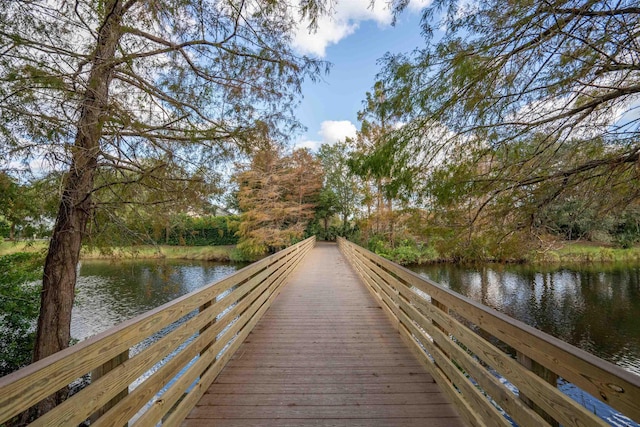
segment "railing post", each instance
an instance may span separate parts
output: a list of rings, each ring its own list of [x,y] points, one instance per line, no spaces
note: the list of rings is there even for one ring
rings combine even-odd
[[[91,374],[91,381],[94,382],[129,359],[129,350],[126,350],[92,371]],[[100,409],[90,416],[90,420],[92,424],[111,408],[128,395],[128,386],[118,394]]]
[[[521,352],[517,351],[516,356],[517,361],[524,367],[543,379],[544,380],[555,387],[557,386],[558,375],[538,363]],[[548,422],[552,426],[556,427],[559,426],[559,422],[554,419],[530,399],[521,391],[519,391],[519,397],[525,404],[531,408]]]
[[[216,321],[215,317],[213,320],[207,323],[200,329],[199,334],[201,335],[210,327],[216,322]],[[212,305],[212,301],[209,301],[199,307],[199,314],[203,313],[206,309]],[[200,355],[201,355],[206,352],[209,347],[215,342],[215,337],[214,340],[210,343],[204,346],[200,353]]]
[[[432,297],[431,300],[431,304],[438,309],[442,311],[446,314],[448,314],[448,307],[444,304],[437,300]],[[448,332],[444,327],[440,325],[434,320],[433,319],[433,324],[439,329],[446,334],[448,334]]]
[[[443,312],[447,315],[449,314],[449,310],[448,306],[437,300],[431,297],[431,304],[437,309]],[[431,321],[435,327],[441,331],[446,335],[450,335],[447,329],[446,329],[436,321],[432,319]],[[447,358],[450,357],[449,353],[445,351],[443,347],[434,339],[434,343]]]

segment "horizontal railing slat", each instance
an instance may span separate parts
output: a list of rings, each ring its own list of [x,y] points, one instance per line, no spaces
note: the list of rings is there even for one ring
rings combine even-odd
[[[205,371],[215,372],[211,381],[212,382],[242,341],[239,337],[234,335],[244,329],[247,324],[252,324],[246,331],[247,335],[259,317],[252,323],[255,312],[263,312],[269,307],[264,304],[274,292],[269,293],[269,286],[245,311],[221,337],[201,355],[199,359],[179,378],[170,389],[163,393],[162,398],[157,400],[132,426],[151,426],[157,424],[183,395],[187,388]],[[201,378],[199,383],[180,404],[181,406],[192,400],[189,396],[196,390],[206,389],[210,383],[205,378]],[[275,275],[270,277],[277,284],[279,278],[283,281],[287,275],[285,271],[273,269]],[[231,347],[227,349],[221,359],[215,360],[216,356],[228,345],[231,340],[233,340]],[[196,399],[189,408],[189,411],[197,401]],[[186,411],[180,421],[190,412]],[[212,377],[211,373],[207,378]],[[184,414],[184,410],[179,413]]]
[[[416,340],[410,330],[405,327],[404,325],[400,324],[400,334],[403,340],[418,360],[432,375],[442,390],[451,400],[454,404],[458,412],[466,422],[466,424],[472,427],[492,427],[492,424],[486,424],[476,415],[474,410],[470,403],[455,387],[449,380],[444,373],[433,361],[425,357],[424,347]]]
[[[194,317],[187,319],[154,343],[129,359],[112,367],[94,382],[46,414],[34,421],[33,425],[77,425],[93,414],[92,425],[123,425],[179,373],[183,376],[162,394],[163,398],[173,392],[180,398],[185,391],[174,392],[175,385],[182,386],[191,376],[195,380],[201,372],[191,370],[196,363],[201,370],[206,369],[225,346],[231,343],[224,353],[225,357],[235,345],[237,338],[233,335],[254,322],[255,313],[261,313],[269,307],[264,305],[304,256],[315,245],[315,238],[310,238],[242,269],[233,275],[211,284],[119,325],[65,350],[0,379],[0,424],[7,421],[78,378],[104,365],[137,344],[191,313],[196,313]],[[173,352],[178,352],[127,395],[121,395],[132,383]],[[199,358],[186,372],[182,372],[185,366],[202,352]],[[151,405],[151,415],[141,418],[143,424],[156,412]],[[153,424],[164,416],[165,412],[160,411],[160,417]],[[238,317],[234,324],[228,325]]]
[[[255,314],[239,332],[235,338],[231,346],[223,355],[219,360],[217,366],[213,366],[206,371],[202,377],[195,391],[185,398],[178,406],[175,411],[171,413],[163,424],[167,426],[178,426],[199,400],[238,348],[246,338],[277,296],[278,296],[280,288],[286,278],[286,274],[276,280],[273,292],[269,294],[267,299],[259,308]],[[297,263],[291,266],[291,271],[296,267]]]
[[[544,425],[544,420],[530,408],[525,405],[514,393],[509,390],[477,360],[471,356],[462,348],[443,334],[440,330],[432,325],[430,320],[420,312],[419,308],[426,309],[428,305],[419,300],[419,296],[405,288],[402,292],[405,298],[407,292],[412,295],[410,300],[402,300],[402,308],[409,318],[413,319],[432,336],[436,336],[438,344],[446,351],[456,355],[455,361],[472,376],[499,406],[505,409],[518,425]],[[439,313],[437,309],[429,307],[428,316],[435,312],[438,316],[433,315],[440,325],[444,324],[444,316]],[[447,323],[446,325],[452,330],[451,325]]]
[[[491,311],[477,303],[462,296],[455,295],[449,290],[437,287],[399,266],[389,265],[389,269],[412,285],[436,299],[445,303],[453,310],[502,341],[511,346],[595,397],[635,419],[640,419],[640,409],[637,404],[640,400],[640,378],[618,367],[514,319],[495,311]]]
[[[398,309],[393,309],[394,303],[390,296],[394,292],[393,288],[386,283],[378,273],[380,269],[367,265],[366,258],[355,258],[354,261],[358,263],[361,271],[366,270],[365,277],[373,281],[368,283],[379,290],[377,297],[388,307],[384,307],[401,323],[421,345],[427,349],[436,362],[438,367],[446,376],[448,382],[452,382],[457,389],[462,389],[464,398],[471,401],[474,409],[474,416],[481,419],[485,425],[501,425],[505,427],[511,427],[510,423],[499,413],[495,407],[488,403],[487,399],[480,390],[473,386],[450,359],[442,356],[439,350],[426,334],[415,325],[414,321],[403,312]]]
[[[449,332],[484,362],[491,366],[499,373],[508,380],[562,424],[567,426],[598,425],[606,426],[607,424],[585,408],[523,367],[507,355],[455,320],[432,307],[428,307],[429,316],[440,325],[446,325]],[[430,323],[425,317],[419,315],[413,318],[418,319],[418,323],[431,335],[440,338],[436,341],[442,345],[453,343],[452,341]],[[447,347],[457,353],[464,351],[456,344]],[[501,402],[491,394],[497,404]],[[485,376],[491,375],[487,370]]]
[[[491,399],[511,415],[515,421],[524,425],[546,424],[542,417],[502,384],[486,366],[490,366],[519,389],[531,402],[564,425],[607,425],[604,421],[560,391],[503,351],[458,320],[457,317],[463,318],[482,330],[482,334],[489,334],[550,371],[550,376],[555,373],[633,419],[640,420],[640,378],[618,367],[511,318],[455,293],[341,238],[339,244],[344,253],[390,316],[400,323],[399,330],[409,331],[409,340],[417,341],[418,348],[426,348],[435,363],[426,363],[436,373],[443,368],[446,380],[453,379],[457,389],[472,400],[463,399],[471,408],[486,421],[497,415],[486,408],[493,405],[489,399],[477,399],[473,389],[463,384],[460,371],[470,375]],[[423,352],[422,357],[428,359],[427,354]]]

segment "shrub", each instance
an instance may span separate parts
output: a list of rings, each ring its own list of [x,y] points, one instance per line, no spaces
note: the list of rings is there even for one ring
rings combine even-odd
[[[10,255],[0,256],[0,376],[10,373],[30,363],[35,336],[34,323],[38,315],[40,298],[40,287],[29,283],[39,279],[42,275],[43,257],[40,253],[16,253]]]
[[[171,229],[168,238],[165,243],[169,245],[190,246],[207,246],[230,245],[237,244],[239,238],[236,236],[238,216],[209,216],[194,218],[184,215],[176,219],[177,225]]]

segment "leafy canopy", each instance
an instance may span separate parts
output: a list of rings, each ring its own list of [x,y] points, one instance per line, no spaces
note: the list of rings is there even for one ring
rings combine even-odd
[[[426,45],[410,54],[386,54],[376,88],[384,88],[383,96],[376,96],[373,110],[393,115],[404,125],[387,132],[378,153],[406,153],[399,161],[417,160],[413,181],[426,184],[416,189],[427,206],[440,202],[465,204],[470,225],[480,217],[482,210],[493,207],[520,214],[510,222],[523,229],[535,223],[535,212],[564,194],[579,189],[602,194],[613,189],[625,197],[607,198],[610,208],[631,203],[640,196],[637,165],[640,152],[640,48],[638,42],[640,27],[640,9],[634,1],[556,0],[541,2],[531,0],[466,2],[438,0],[424,10],[423,23]],[[497,211],[489,209],[488,218],[496,217]]]

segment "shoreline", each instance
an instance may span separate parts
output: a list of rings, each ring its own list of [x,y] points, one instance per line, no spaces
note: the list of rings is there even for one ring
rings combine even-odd
[[[431,259],[426,262],[406,265],[425,265],[441,263],[462,264],[492,263],[497,264],[517,264],[537,266],[556,266],[598,263],[610,264],[617,263],[630,263],[640,265],[640,245],[625,249],[612,247],[609,245],[590,242],[558,242],[556,246],[543,251],[532,252],[522,259],[516,260],[486,260],[460,261],[441,258]],[[235,245],[217,246],[181,246],[159,245],[135,245],[137,246],[101,249],[95,248],[82,248],[80,260],[125,260],[148,259],[173,259],[194,260],[218,262],[244,262],[233,255],[237,252]],[[0,242],[0,256],[18,252],[45,252],[47,248],[47,240],[36,241]]]
[[[235,245],[217,246],[180,246],[158,245],[136,245],[136,246],[99,249],[95,248],[82,248],[79,260],[131,260],[154,259],[178,259],[223,262],[233,262],[237,261],[233,256]],[[0,256],[18,252],[46,252],[48,241],[28,241],[8,242],[0,242]]]

